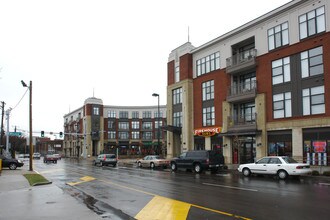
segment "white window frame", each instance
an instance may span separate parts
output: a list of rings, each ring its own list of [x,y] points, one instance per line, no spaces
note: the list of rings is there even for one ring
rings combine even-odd
[[[289,44],[289,27],[288,22],[284,22],[284,23],[278,25],[272,28],[268,29],[268,46],[269,50],[272,50]],[[276,44],[279,43],[278,45]]]
[[[304,89],[302,90],[303,102],[303,115],[307,115],[324,114],[325,112],[325,94],[324,86],[316,86],[318,87],[313,87]]]
[[[274,119],[283,118],[292,117],[292,103],[291,92],[286,92],[284,93],[274,94],[273,97],[273,115]]]
[[[272,61],[272,84],[274,85],[283,83],[292,81],[291,80],[290,65],[290,57],[287,57]]]

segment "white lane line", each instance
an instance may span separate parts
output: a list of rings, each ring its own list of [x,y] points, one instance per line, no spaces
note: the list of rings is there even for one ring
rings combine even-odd
[[[202,183],[205,185],[220,187],[233,189],[240,190],[249,191],[258,192],[258,190],[245,188],[235,187],[230,186],[222,185],[207,183]]]
[[[323,185],[330,186],[330,183],[319,183],[319,185]]]

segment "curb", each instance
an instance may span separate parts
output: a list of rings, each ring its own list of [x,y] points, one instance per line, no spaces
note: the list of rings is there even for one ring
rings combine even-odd
[[[32,186],[35,186],[48,185],[53,183],[50,181],[46,181],[48,182],[41,182],[33,184]]]

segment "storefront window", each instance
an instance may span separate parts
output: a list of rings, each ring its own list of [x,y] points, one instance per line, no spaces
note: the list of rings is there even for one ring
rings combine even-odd
[[[268,155],[271,156],[288,156],[292,157],[292,143],[290,142],[269,142],[268,147]]]

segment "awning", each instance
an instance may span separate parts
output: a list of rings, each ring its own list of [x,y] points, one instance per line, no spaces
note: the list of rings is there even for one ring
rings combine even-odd
[[[225,133],[220,133],[217,135],[222,136],[245,136],[258,135],[262,133],[262,131],[258,130],[246,130],[244,131],[229,131]]]
[[[164,130],[172,132],[177,134],[181,134],[182,132],[182,127],[180,127],[169,125],[164,126],[160,127]]]

